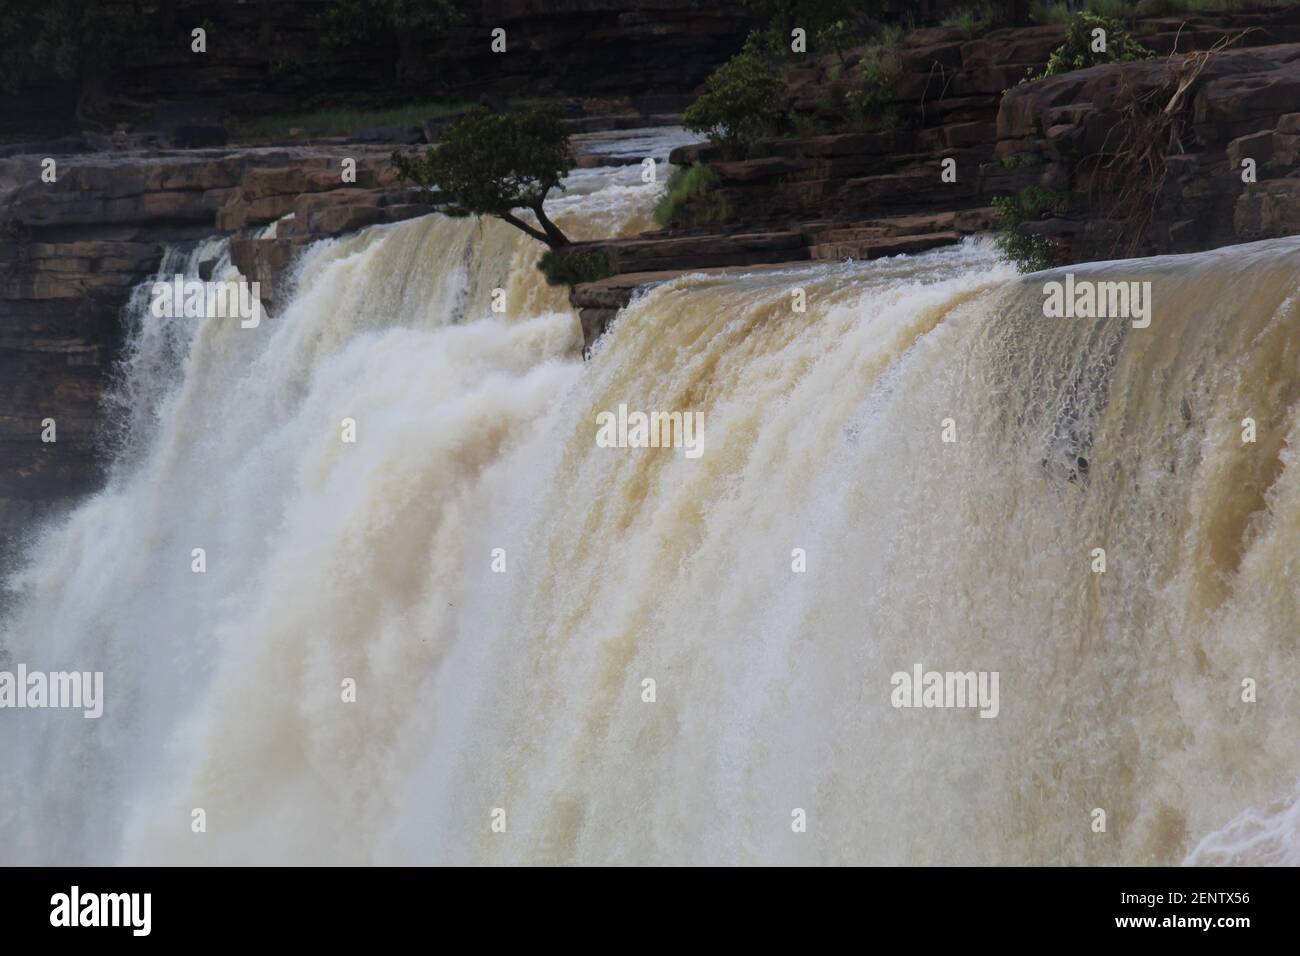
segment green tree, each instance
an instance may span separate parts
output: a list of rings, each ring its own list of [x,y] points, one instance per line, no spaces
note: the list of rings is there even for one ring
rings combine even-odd
[[[396,152],[391,159],[401,178],[409,183],[439,190],[448,201],[443,211],[450,216],[489,215],[500,218],[554,249],[569,245],[569,240],[547,216],[542,205],[552,188],[563,189],[562,180],[572,165],[573,157],[568,135],[561,123],[561,113],[556,107],[537,107],[518,112],[498,114],[473,106],[464,116],[445,127],[439,142],[421,157],[408,157]],[[540,229],[515,216],[514,209],[529,209],[539,221]]]
[[[742,155],[756,140],[773,134],[783,110],[784,81],[751,41],[743,51],[718,69],[708,78],[706,91],[684,112],[683,124],[686,128],[706,135],[732,156]]]

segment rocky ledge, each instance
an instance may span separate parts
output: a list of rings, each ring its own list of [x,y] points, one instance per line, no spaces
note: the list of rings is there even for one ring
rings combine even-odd
[[[1152,59],[1104,65],[1021,84],[1026,75],[1040,72],[1065,33],[1059,26],[999,29],[972,40],[943,27],[913,31],[902,39],[897,52],[900,70],[888,93],[893,128],[766,140],[753,145],[745,160],[728,159],[710,144],[679,148],[670,159],[676,165],[706,164],[713,175],[707,202],[728,212],[707,226],[659,232],[631,239],[584,245],[605,250],[613,278],[577,286],[571,294],[590,342],[638,288],[626,276],[638,274],[642,285],[696,270],[821,259],[865,259],[931,248],[1001,224],[991,208],[1000,197],[1029,196],[1043,207],[1009,229],[1040,238],[1056,263],[1188,251],[1300,232],[1300,182],[1296,110],[1300,103],[1300,6],[1248,13],[1146,19],[1135,24],[1135,38],[1156,55]],[[786,69],[787,108],[796,115],[831,121],[863,50]]]
[[[1003,189],[1036,186],[1060,195],[1060,203],[1047,217],[1022,225],[1021,232],[1046,238],[1056,246],[1059,260],[1068,262],[1189,251],[1300,233],[1300,77],[1300,42],[1253,49],[1229,50],[1205,56],[1097,67],[1058,76],[1008,92],[999,111],[997,153],[1013,170],[998,183]]]

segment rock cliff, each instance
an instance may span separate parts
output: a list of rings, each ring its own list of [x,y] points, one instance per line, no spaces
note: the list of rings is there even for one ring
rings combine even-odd
[[[1102,65],[1024,84],[1025,75],[1041,72],[1066,30],[1056,26],[999,29],[969,40],[955,29],[919,29],[902,37],[895,52],[900,67],[883,104],[894,120],[890,128],[812,136],[789,136],[756,143],[744,160],[729,160],[709,145],[679,148],[671,158],[678,166],[706,163],[715,177],[706,200],[728,213],[709,225],[600,244],[617,276],[575,288],[572,297],[590,341],[639,286],[699,268],[822,259],[869,258],[931,248],[995,226],[994,199],[1035,188],[1058,198],[1053,212],[1017,226],[1021,234],[1043,236],[1058,263],[1187,251],[1300,232],[1300,167],[1297,163],[1296,107],[1300,105],[1300,6],[1254,12],[1139,20],[1135,38],[1156,55],[1150,60]],[[787,104],[792,114],[833,122],[863,50],[786,69]]]

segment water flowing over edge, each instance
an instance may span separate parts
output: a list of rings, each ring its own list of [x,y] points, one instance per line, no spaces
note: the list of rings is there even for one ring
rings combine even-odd
[[[110,703],[100,721],[60,712],[10,712],[0,725],[2,862],[185,863],[1298,863],[1296,637],[1300,620],[1300,479],[1293,463],[1300,393],[1296,239],[1189,256],[1075,267],[1080,277],[1150,280],[1157,316],[1148,330],[1118,320],[1044,319],[1041,275],[1019,278],[981,242],[916,257],[673,280],[632,303],[584,367],[563,290],[547,288],[533,266],[539,249],[500,222],[427,218],[318,244],[300,260],[286,312],[253,333],[232,322],[139,319],[117,388],[116,459],[109,487],[45,534],[17,581],[25,600],[0,627],[4,664],[105,671]],[[639,231],[655,192],[633,168],[577,173],[556,217],[577,236]],[[1000,713],[892,707],[891,676],[913,669],[1000,673]],[[703,450],[597,447],[597,415],[620,408],[701,413]],[[174,251],[162,269],[192,273],[210,249]],[[491,312],[492,290],[506,290],[507,314]],[[1240,440],[1245,417],[1259,423],[1256,443]],[[805,289],[807,311],[791,309],[791,287]],[[1258,683],[1258,702],[1242,702],[1242,680]],[[1094,548],[1106,549],[1105,574],[1090,569]],[[339,439],[344,418],[356,422],[356,443]],[[193,809],[205,810],[207,832],[192,832]]]

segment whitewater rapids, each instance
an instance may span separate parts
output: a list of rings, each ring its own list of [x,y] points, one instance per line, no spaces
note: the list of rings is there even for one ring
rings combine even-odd
[[[1075,267],[1077,277],[1152,281],[1153,324],[1042,317],[1042,275],[1020,278],[980,241],[916,257],[673,280],[634,301],[584,365],[576,317],[533,268],[539,247],[503,223],[429,217],[314,245],[299,262],[290,304],[252,331],[231,320],[150,319],[142,290],[116,396],[115,464],[109,486],[39,537],[13,584],[22,598],[0,624],[0,666],[105,671],[105,714],[0,711],[0,863],[662,863],[886,863],[931,864],[1300,863],[1300,462],[1300,240],[1280,240],[1189,256]],[[641,231],[657,191],[631,167],[576,174],[555,218],[578,237]],[[924,668],[1001,673],[1000,713],[893,708],[890,675]],[[623,404],[635,409],[703,412],[705,451],[596,447],[596,415]],[[214,248],[174,252],[159,274],[193,270]],[[490,312],[494,288],[506,289],[507,313]],[[356,444],[341,441],[342,419],[356,421]],[[206,551],[206,574],[191,571],[194,548]],[[793,287],[806,290],[806,312],[791,309]],[[1242,442],[1243,418],[1257,422],[1256,442]],[[1106,549],[1106,573],[1093,573],[1094,548]]]

